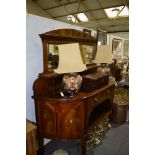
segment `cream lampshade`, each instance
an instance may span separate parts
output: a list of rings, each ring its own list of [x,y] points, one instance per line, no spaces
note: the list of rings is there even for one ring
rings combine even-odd
[[[93,62],[98,64],[99,67],[97,69],[97,73],[100,77],[101,76],[105,74],[109,74],[110,72],[110,68],[108,67],[103,66],[100,64],[111,64],[113,62],[112,59],[113,57],[111,52],[110,47],[109,45],[98,45],[97,47],[97,51],[95,59]]]
[[[112,63],[112,59],[113,57],[111,52],[110,47],[109,45],[101,45],[97,46],[97,51],[95,59],[93,62],[96,63],[104,63],[111,64]]]
[[[86,70],[86,66],[83,62],[81,55],[80,48],[78,43],[71,43],[73,44],[68,44],[58,45],[59,55],[59,61],[58,68],[54,70],[57,73],[67,73],[80,72]]]
[[[83,62],[81,55],[80,48],[78,43],[74,43],[70,44],[66,44],[58,45],[59,55],[59,61],[58,68],[54,70],[57,73],[68,73],[63,76],[62,87],[60,93],[62,97],[74,97],[78,92],[80,88],[82,81],[82,77],[76,72],[80,72],[86,70],[86,66]]]

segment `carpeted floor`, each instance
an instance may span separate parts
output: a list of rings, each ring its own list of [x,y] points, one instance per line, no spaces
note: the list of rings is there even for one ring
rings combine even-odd
[[[127,124],[125,124],[120,126],[115,126],[115,128],[113,124],[113,128],[107,132],[107,134],[105,138],[104,140],[103,138],[103,142],[102,145],[99,146],[95,149],[94,154],[95,155],[129,155],[129,125]]]
[[[106,133],[106,135],[103,140],[103,143],[95,148],[94,150],[92,149],[90,149],[87,153],[87,155],[129,155],[129,126],[127,122],[126,124],[120,125],[112,124],[112,128]],[[45,155],[69,155],[65,152],[67,151],[71,153],[69,154],[71,155],[81,155],[81,151],[80,147],[77,147],[77,141],[73,140],[69,141],[52,141],[47,144],[46,143]],[[54,151],[54,150],[57,150],[54,154],[50,153]],[[61,149],[63,150],[58,150],[57,149]],[[66,151],[62,151],[65,150],[67,150]]]

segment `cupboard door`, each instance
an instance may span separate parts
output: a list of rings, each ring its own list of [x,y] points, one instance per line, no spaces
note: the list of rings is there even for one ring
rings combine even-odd
[[[43,135],[43,136],[48,138],[52,138],[57,136],[56,120],[56,108],[55,103],[53,103],[46,101],[41,101],[39,102],[38,103],[38,110],[39,126],[41,135]]]
[[[83,102],[71,103],[73,102],[62,102],[59,104],[58,113],[58,136],[62,138],[77,138],[83,135],[84,131],[84,109]]]

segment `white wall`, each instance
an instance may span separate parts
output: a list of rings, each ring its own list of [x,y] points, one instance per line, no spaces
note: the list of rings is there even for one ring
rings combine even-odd
[[[39,34],[53,30],[61,28],[71,28],[83,31],[83,28],[78,26],[75,26],[57,21],[38,16],[32,15],[27,15],[26,20],[26,118],[31,120],[34,121],[35,121],[35,115],[34,104],[34,100],[30,97],[33,95],[33,91],[32,89],[34,80],[39,76],[37,75],[43,71],[43,55],[41,39],[40,40]],[[95,31],[92,31],[93,34],[95,34]]]

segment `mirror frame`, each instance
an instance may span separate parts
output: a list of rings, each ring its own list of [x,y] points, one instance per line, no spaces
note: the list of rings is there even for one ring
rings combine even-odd
[[[49,46],[47,45],[52,44],[60,44],[75,43],[79,43],[83,45],[90,45],[96,47],[96,42],[97,44],[96,38],[95,38],[89,34],[83,32],[75,29],[58,29],[56,30],[50,31],[39,35],[42,41],[43,47],[43,74],[49,74],[54,72],[53,69],[49,69],[48,66],[48,62]],[[95,52],[96,48],[93,49],[95,49],[93,55],[94,56],[95,56]]]

